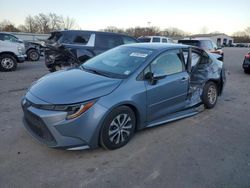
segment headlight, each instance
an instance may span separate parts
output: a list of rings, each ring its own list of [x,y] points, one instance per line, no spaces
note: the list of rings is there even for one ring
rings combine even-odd
[[[90,108],[93,106],[96,101],[89,101],[91,102],[77,104],[71,105],[41,105],[37,106],[38,108],[46,110],[61,111],[67,112],[67,116],[66,119],[73,119],[80,116],[81,114],[85,112]]]
[[[23,48],[19,46],[17,49],[18,49],[19,54],[22,54],[23,52]]]

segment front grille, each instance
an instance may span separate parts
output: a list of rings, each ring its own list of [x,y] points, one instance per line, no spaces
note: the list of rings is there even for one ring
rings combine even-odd
[[[54,146],[55,144],[56,146],[56,141],[52,134],[51,134],[49,130],[40,117],[36,116],[36,115],[29,111],[24,109],[24,118],[26,122],[26,126],[27,125],[29,130],[35,135],[38,140],[48,145]]]

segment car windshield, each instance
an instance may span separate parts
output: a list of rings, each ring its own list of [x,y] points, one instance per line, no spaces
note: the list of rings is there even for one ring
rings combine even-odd
[[[152,50],[145,49],[132,47],[120,46],[108,51],[93,58],[84,63],[81,67],[86,70],[93,71],[94,73],[98,73],[102,74],[106,76],[121,78],[125,78],[131,74],[142,64],[146,61],[153,52]]]

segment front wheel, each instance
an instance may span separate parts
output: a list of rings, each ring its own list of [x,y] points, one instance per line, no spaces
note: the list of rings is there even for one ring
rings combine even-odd
[[[202,101],[205,106],[205,108],[210,109],[214,107],[216,105],[218,96],[218,88],[216,84],[214,82],[210,81],[211,82],[206,83],[203,89],[202,97]]]
[[[40,55],[38,51],[34,49],[32,49],[28,51],[27,54],[28,59],[32,61],[38,61],[40,59]]]
[[[134,132],[136,124],[136,118],[134,113],[129,107],[125,106],[121,106],[112,111],[106,118],[102,127],[100,135],[100,142],[103,148],[111,150],[117,149],[122,147],[128,143],[132,136]]]
[[[8,54],[4,54],[0,56],[0,70],[5,71],[14,71],[17,67],[17,62],[16,58],[12,55]]]

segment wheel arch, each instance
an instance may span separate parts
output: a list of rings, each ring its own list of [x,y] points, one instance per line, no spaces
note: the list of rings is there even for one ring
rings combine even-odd
[[[15,53],[7,51],[5,52],[0,52],[0,57],[2,55],[9,54],[7,55],[12,55],[16,60],[17,62],[18,60],[18,59]]]

